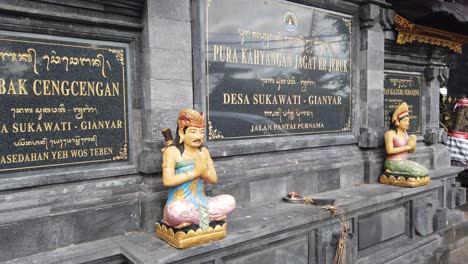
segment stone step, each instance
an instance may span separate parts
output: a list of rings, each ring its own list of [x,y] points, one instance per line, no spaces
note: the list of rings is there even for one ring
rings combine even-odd
[[[173,263],[177,262],[202,263],[213,261],[223,263],[249,263],[253,261],[260,263],[286,263],[284,257],[290,255],[299,263],[330,263],[334,255],[336,245],[335,234],[342,228],[336,217],[332,217],[330,211],[324,210],[321,206],[302,204],[292,204],[284,202],[277,202],[255,207],[239,207],[228,217],[228,235],[225,239],[191,248],[180,250],[173,248],[162,241],[152,233],[135,232],[94,241],[82,243],[39,254],[8,261],[7,264],[30,264],[34,259],[38,263],[82,263],[109,258],[128,259],[130,263]],[[436,234],[411,239],[412,235],[400,235],[396,237],[382,238],[381,245],[392,248],[393,258],[380,258],[384,253],[389,254],[385,249],[370,246],[368,250],[373,253],[365,255],[365,250],[358,251],[359,230],[357,225],[361,218],[376,214],[376,221],[380,215],[392,216],[394,212],[400,212],[403,205],[429,195],[442,187],[442,182],[435,181],[429,185],[416,188],[406,188],[377,184],[366,184],[322,193],[311,198],[319,199],[332,197],[345,209],[351,233],[347,243],[349,263],[377,263],[370,261],[378,256],[380,262],[411,259],[415,261],[420,259],[410,258],[411,252],[418,251],[425,258],[439,246],[441,238]]]

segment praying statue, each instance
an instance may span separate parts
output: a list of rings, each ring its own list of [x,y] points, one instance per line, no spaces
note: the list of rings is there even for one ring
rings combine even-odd
[[[413,161],[408,160],[408,153],[414,152],[416,147],[416,137],[413,135],[408,135],[407,130],[410,124],[410,118],[408,106],[404,101],[390,115],[391,120],[389,130],[384,134],[385,144],[385,148],[387,155],[386,159],[384,162],[384,173],[380,178],[380,182],[386,184],[408,187],[415,187],[425,185],[431,182],[427,170],[424,166]]]
[[[170,244],[178,248],[183,248],[220,239],[226,236],[226,225],[225,220],[227,216],[235,207],[235,200],[233,196],[225,194],[214,197],[208,197],[205,193],[205,184],[214,184],[218,181],[216,170],[208,150],[203,145],[205,129],[205,123],[203,115],[193,109],[185,109],[180,112],[177,122],[177,132],[175,140],[171,140],[170,130],[164,132],[167,145],[163,150],[162,176],[164,185],[169,188],[168,197],[163,213],[163,221],[157,224],[156,231],[157,235]],[[188,235],[190,230],[194,230],[201,238],[193,240],[193,236],[189,237],[184,241],[184,234]]]

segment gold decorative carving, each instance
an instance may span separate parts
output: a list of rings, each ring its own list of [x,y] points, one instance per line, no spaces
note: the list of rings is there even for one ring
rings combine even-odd
[[[345,132],[346,131],[351,131],[351,117],[349,117],[347,122],[344,126],[341,131]]]
[[[124,144],[123,148],[120,150],[118,155],[112,158],[114,159],[111,160],[123,160],[128,158],[128,153],[127,144]]]
[[[462,43],[458,43],[453,41],[441,39],[439,38],[416,34],[404,32],[400,32],[398,33],[397,42],[399,44],[404,44],[408,43],[419,42],[433,45],[446,47],[456,52],[461,54],[462,52]]]
[[[429,176],[419,177],[410,177],[407,179],[403,178],[405,177],[399,176],[400,177],[396,178],[393,176],[381,175],[380,180],[381,183],[386,184],[399,186],[408,187],[416,187],[426,185],[430,183],[430,178]]]
[[[410,30],[412,30],[414,25],[410,22],[401,16],[397,14],[395,14],[394,18],[395,24],[399,27]]]
[[[121,64],[123,66],[125,65],[124,56],[124,50],[122,49],[108,49],[108,51],[115,54],[116,58]]]
[[[352,20],[347,18],[342,18],[343,21],[347,26],[349,30],[349,33],[353,32],[352,31]]]
[[[223,139],[224,137],[221,132],[216,129],[213,128],[211,121],[208,121],[208,129],[209,133],[208,135],[209,139]]]
[[[226,237],[227,229],[227,222],[221,225],[217,225],[214,227],[209,227],[205,232],[200,228],[196,230],[189,230],[188,232],[180,231],[174,232],[172,228],[165,226],[167,225],[156,223],[156,236],[157,236],[172,246],[176,248],[182,249],[206,243],[209,243]]]
[[[439,46],[446,47],[458,53],[462,53],[462,45],[468,43],[468,37],[466,36],[420,25],[414,24],[397,14],[395,14],[394,20],[397,27],[398,32],[397,43],[402,44],[418,42]]]

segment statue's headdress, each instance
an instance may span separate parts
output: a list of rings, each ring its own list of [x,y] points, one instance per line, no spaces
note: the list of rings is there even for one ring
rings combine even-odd
[[[409,109],[407,104],[405,103],[407,102],[403,102],[397,107],[393,114],[392,118],[392,122],[398,121],[403,119],[405,117],[409,116]]]
[[[183,127],[193,127],[204,128],[205,126],[204,116],[203,113],[199,113],[198,111],[191,109],[184,109],[179,113],[177,123],[179,131],[180,130],[185,128]]]

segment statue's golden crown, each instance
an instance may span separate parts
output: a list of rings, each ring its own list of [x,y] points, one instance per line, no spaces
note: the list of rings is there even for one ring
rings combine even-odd
[[[182,109],[178,116],[178,120],[177,122],[179,130],[184,128],[185,127],[193,127],[204,128],[205,126],[204,116],[203,113],[199,113],[198,111],[191,109]]]
[[[394,122],[403,118],[407,116],[409,116],[409,109],[407,104],[406,103],[405,101],[398,106],[393,114],[392,118],[392,122]]]

